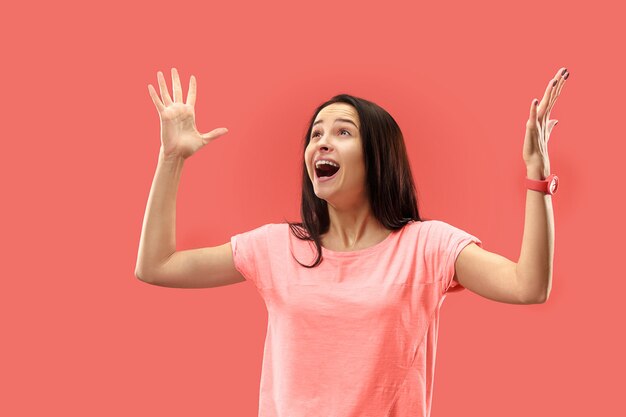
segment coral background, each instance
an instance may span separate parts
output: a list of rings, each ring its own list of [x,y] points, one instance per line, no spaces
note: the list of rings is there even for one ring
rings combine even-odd
[[[267,315],[263,302],[251,283],[196,290],[155,287],[136,279],[134,272],[142,221],[159,151],[159,117],[146,88],[162,70],[171,89],[170,67],[179,69],[185,98],[191,73],[197,77],[196,122],[201,133],[225,126],[230,131],[186,161],[177,198],[177,250],[221,245],[233,235],[273,221],[299,220],[302,139],[315,106],[343,91],[375,102],[390,112],[403,130],[417,187],[421,215],[446,221],[481,238],[485,249],[517,261],[521,247],[525,204],[523,141],[530,105],[561,66],[571,73],[551,115],[559,121],[549,141],[551,170],[561,178],[559,192],[553,199],[556,235],[553,288],[545,305],[513,305],[494,302],[467,291],[448,296],[442,311],[432,416],[615,416],[623,409],[624,341],[624,210],[624,114],[624,5],[617,1],[576,2],[416,1],[216,2],[83,2],[63,0],[51,3],[10,3],[2,14],[2,155],[2,249],[0,414],[8,416],[256,416]]]

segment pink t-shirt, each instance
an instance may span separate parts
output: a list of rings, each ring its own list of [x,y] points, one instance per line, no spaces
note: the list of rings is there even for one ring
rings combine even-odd
[[[316,257],[314,242],[300,240],[293,236],[287,223],[271,223],[231,237],[235,268],[258,289],[267,307],[268,319],[260,386],[259,417],[429,417],[431,408],[439,312],[446,293],[465,289],[453,280],[455,260],[462,249],[471,242],[483,246],[477,237],[439,220],[412,221],[374,246],[350,252],[338,252],[322,248],[323,261],[316,268],[305,268],[297,263],[292,254],[303,264],[310,265]]]

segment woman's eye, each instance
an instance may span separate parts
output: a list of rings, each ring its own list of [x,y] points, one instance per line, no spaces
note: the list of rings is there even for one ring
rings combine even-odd
[[[311,137],[313,138],[317,136],[320,132],[319,131],[315,131],[312,135]],[[342,129],[338,132],[342,133],[343,132],[347,132],[349,135],[350,133],[351,132],[345,129]]]

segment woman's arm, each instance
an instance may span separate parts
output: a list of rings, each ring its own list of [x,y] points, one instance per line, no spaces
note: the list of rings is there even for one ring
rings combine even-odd
[[[161,146],[155,175],[152,184],[144,217],[135,272],[138,278],[143,279],[148,277],[169,259],[176,249],[176,197],[184,162],[184,159],[180,156],[165,157]]]
[[[467,289],[490,300],[513,304],[535,304],[545,302],[548,298],[551,287],[553,256],[554,256],[554,223],[551,196],[531,189],[527,190],[525,222],[520,258],[516,263],[501,255],[483,249],[475,244],[468,244],[459,254],[455,263],[455,274],[453,278]],[[529,179],[541,180],[549,175],[549,170],[529,165],[526,172]]]
[[[552,284],[554,249],[554,219],[551,195],[528,189],[526,195],[526,204],[524,230],[521,250],[516,270],[518,282],[524,294],[532,294],[536,302],[543,303],[548,299]],[[527,178],[535,180],[544,180],[550,173],[542,167],[530,165],[527,169]]]
[[[177,69],[172,67],[172,80],[173,100],[169,93],[163,74],[159,71],[157,75],[161,98],[150,83],[148,89],[153,102],[158,112],[161,124],[161,144],[156,172],[149,196],[143,223],[135,271],[135,275],[142,280],[152,280],[176,251],[175,225],[176,221],[176,197],[184,161],[213,140],[227,133],[227,128],[218,128],[202,135],[196,128],[195,120],[196,78],[191,76],[186,102],[183,102],[183,92]],[[204,273],[204,269],[198,269],[195,263],[189,260],[197,258],[196,252],[186,252],[179,262],[175,262],[173,266],[174,272],[181,271],[187,275],[191,272]],[[229,277],[240,278],[232,266],[232,260],[227,260],[227,267],[223,268]],[[226,259],[223,255],[225,247],[219,251],[219,260]],[[184,285],[199,285],[194,281]]]
[[[516,271],[520,286],[526,294],[531,294],[541,302],[546,301],[551,290],[553,266],[554,246],[554,220],[552,204],[552,196],[539,191],[527,190],[525,226],[522,247]],[[523,157],[526,164],[528,178],[535,180],[545,180],[550,173],[550,163],[548,153],[548,144],[552,130],[559,121],[550,119],[550,114],[569,74],[566,68],[560,68],[554,78],[549,81],[541,101],[534,99],[526,127],[526,132],[523,150]]]
[[[551,195],[539,191],[527,190],[524,232],[519,261],[515,263],[499,255],[486,251],[474,244],[469,244],[459,253],[455,265],[455,279],[463,286],[478,294],[491,299],[508,303],[525,304],[543,303],[548,299],[552,284],[554,248],[554,220]],[[558,121],[550,119],[550,113],[569,74],[565,68],[561,68],[549,82],[541,101],[533,100],[527,125],[523,149],[523,158],[526,164],[528,179],[543,180],[550,175],[550,166],[548,152],[548,141],[552,130]]]

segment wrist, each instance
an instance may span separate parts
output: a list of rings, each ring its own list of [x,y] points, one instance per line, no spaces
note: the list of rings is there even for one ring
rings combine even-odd
[[[547,178],[550,174],[550,170],[549,167],[543,166],[527,166],[527,178],[531,179],[532,180],[543,180]]]
[[[165,149],[161,146],[159,152],[159,158],[158,156],[159,162],[160,162],[173,165],[180,165],[184,163],[185,159],[181,156],[177,154],[171,153],[165,153]]]

